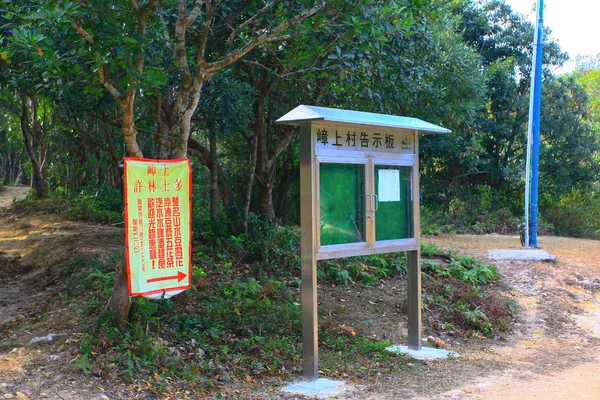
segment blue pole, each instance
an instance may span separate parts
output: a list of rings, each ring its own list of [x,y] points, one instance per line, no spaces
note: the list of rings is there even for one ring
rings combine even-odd
[[[529,225],[529,247],[539,247],[537,241],[538,203],[539,162],[540,132],[541,96],[542,80],[543,37],[543,0],[538,0],[537,19],[534,46],[535,58],[534,75],[532,87],[534,99],[533,104],[532,145],[531,168],[531,195],[529,212],[530,216]]]

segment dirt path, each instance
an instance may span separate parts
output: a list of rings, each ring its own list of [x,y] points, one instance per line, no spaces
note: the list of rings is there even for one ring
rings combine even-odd
[[[122,248],[122,230],[110,227],[67,221],[57,215],[36,213],[24,216],[21,212],[13,214],[9,212],[3,215],[0,208],[0,326],[11,321],[19,315],[19,310],[27,308],[41,301],[40,297],[61,289],[61,271],[57,267],[81,258],[103,258]],[[53,270],[47,270],[51,265]]]
[[[384,377],[375,382],[359,382],[338,399],[389,399],[408,398],[434,400],[484,399],[499,400],[522,399],[600,399],[600,382],[597,378],[600,363],[600,241],[542,237],[539,241],[543,248],[559,258],[555,263],[533,262],[496,262],[503,276],[504,288],[523,309],[511,335],[504,341],[470,339],[468,344],[456,342],[451,349],[461,354],[460,359],[428,363],[410,361],[406,366],[415,373],[390,380]],[[19,398],[16,393],[24,393],[29,398],[106,400],[138,397],[117,384],[73,372],[72,364],[77,358],[77,341],[81,307],[73,304],[61,309],[49,307],[54,296],[59,296],[62,289],[59,272],[47,268],[84,256],[103,257],[123,247],[123,229],[65,221],[48,209],[46,213],[0,213],[0,398]],[[456,249],[488,262],[488,251],[492,249],[520,248],[518,237],[457,235],[427,239],[449,249]],[[391,302],[390,323],[374,334],[395,341],[401,327],[394,312],[396,304]],[[288,399],[273,385],[262,382],[255,398]],[[386,305],[364,294],[360,301],[374,306],[364,310],[373,319]],[[32,344],[30,339],[53,334],[53,341]],[[350,294],[340,290],[335,300],[342,296],[350,302]],[[402,289],[391,281],[388,290]],[[322,300],[327,301],[328,290],[322,289]],[[15,196],[9,192],[8,196],[0,194],[4,201]]]
[[[0,209],[0,398],[33,399],[43,398],[62,400],[108,400],[98,379],[75,373],[71,364],[77,359],[79,325],[81,321],[81,305],[73,303],[60,308],[51,305],[66,290],[63,278],[70,269],[76,271],[78,258],[91,257],[104,258],[123,248],[123,238],[122,229],[68,221],[47,210],[40,211],[14,212],[12,208],[6,212]],[[23,188],[9,188],[8,192],[0,193],[0,204],[11,205],[13,196],[26,196],[25,190],[9,190]]]
[[[9,207],[13,204],[13,202],[25,199],[31,190],[31,187],[15,186],[0,186],[0,211]]]
[[[461,399],[471,400],[478,399],[500,400],[533,399],[600,399],[600,381],[598,377],[600,366],[600,242],[596,241],[549,237],[545,237],[540,240],[541,247],[557,257],[557,263],[529,262],[498,262],[497,266],[513,290],[514,297],[523,308],[523,312],[514,334],[506,345],[495,346],[481,356],[482,360],[502,360],[507,367],[504,371],[480,378],[461,387],[431,398],[448,400]],[[486,257],[488,250],[495,248],[519,248],[518,237],[484,236],[465,236],[436,237],[435,242],[448,248],[461,249],[482,258]]]

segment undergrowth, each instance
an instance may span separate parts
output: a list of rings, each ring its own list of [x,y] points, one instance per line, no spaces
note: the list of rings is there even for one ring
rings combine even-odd
[[[468,209],[457,212],[445,212],[440,210],[424,207],[421,213],[422,217],[421,222],[421,231],[423,235],[434,236],[445,234],[474,234],[478,235],[491,233],[516,235],[520,234],[523,228],[523,220],[521,216],[516,216],[508,208],[501,208],[497,210],[477,209],[468,210]],[[554,235],[562,232],[549,222],[550,218],[546,218],[546,214],[540,214],[538,221],[538,231],[540,235]]]
[[[55,192],[55,196],[63,197],[68,203],[67,217],[72,220],[77,220],[107,224],[114,224],[123,222],[123,194],[118,190],[110,188],[105,185],[97,189],[87,187],[74,189],[68,193],[64,193],[59,190]]]
[[[194,251],[193,288],[171,299],[153,300],[134,298],[128,325],[122,328],[116,327],[104,310],[114,284],[115,268],[123,254],[106,261],[76,259],[67,268],[73,281],[66,296],[73,298],[86,296],[83,335],[79,338],[80,350],[72,366],[86,375],[94,374],[105,379],[145,384],[147,389],[160,394],[176,386],[201,393],[214,391],[227,382],[251,382],[262,377],[299,377],[301,370],[302,341],[300,291],[299,232],[297,228],[274,227],[253,217],[248,235],[222,234],[205,221],[204,230],[196,235]],[[499,276],[495,267],[478,263],[475,259],[446,252],[427,242],[421,247],[424,257],[442,257],[443,265],[423,260],[423,318],[428,329],[450,331],[465,335],[476,333],[491,337],[507,329],[511,314],[510,307],[490,289]],[[346,379],[358,379],[404,368],[407,361],[384,350],[390,343],[322,323],[319,329],[320,358],[328,376]],[[405,281],[406,254],[398,253],[319,262],[318,278],[321,283],[339,286],[360,285],[365,290],[393,278]]]
[[[106,263],[75,260],[73,270],[86,271],[79,284],[72,286],[70,295],[75,296],[85,291],[91,295],[87,302],[84,333],[80,339],[80,354],[73,367],[85,374],[95,374],[105,378],[134,382],[142,378],[158,393],[176,384],[191,390],[214,390],[222,384],[233,381],[250,381],[267,376],[298,376],[301,371],[302,340],[298,242],[298,231],[293,228],[260,228],[256,242],[245,236],[220,237],[220,246],[197,245],[194,257],[193,288],[171,299],[153,300],[134,298],[128,325],[123,328],[114,326],[110,317],[103,310],[114,283],[114,259]],[[379,368],[389,370],[398,359],[384,350],[389,343],[375,341],[370,338],[340,334],[337,328],[324,326],[320,328],[321,355],[332,376],[349,375],[358,380],[363,364],[372,366],[370,374],[376,374]],[[381,258],[363,259],[364,271],[358,279],[367,284],[375,278],[385,277],[397,269],[401,273],[405,268]]]
[[[36,213],[48,215],[49,214],[57,214],[62,215],[70,220],[90,222],[104,224],[122,224],[124,220],[123,217],[123,194],[118,190],[103,186],[99,188],[82,187],[84,188],[73,188],[67,192],[62,188],[58,188],[53,191],[50,197],[42,199],[35,199],[33,195],[22,201],[16,203],[12,208],[12,212],[16,213],[31,214]]]
[[[437,247],[432,243],[422,245],[424,258],[422,262],[423,288],[423,308],[429,313],[437,331],[443,331],[455,335],[464,335],[472,332],[489,337],[496,337],[508,331],[510,324],[518,310],[517,304],[496,290],[495,283],[501,278],[496,266],[479,262],[471,256],[459,256],[454,252],[449,252]]]

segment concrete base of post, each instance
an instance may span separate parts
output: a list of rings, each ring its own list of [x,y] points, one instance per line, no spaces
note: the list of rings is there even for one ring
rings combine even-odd
[[[538,249],[524,250],[505,250],[495,249],[489,251],[489,258],[497,261],[502,260],[517,260],[540,261],[555,261],[556,257],[549,254],[547,251]]]
[[[316,381],[306,382],[308,381],[299,382],[287,385],[280,390],[292,394],[313,397],[320,399],[325,399],[332,396],[337,396],[344,392],[347,388],[347,384],[342,381],[335,381],[327,379],[317,379]]]
[[[451,351],[446,350],[427,347],[423,347],[419,350],[415,350],[411,349],[407,346],[397,345],[392,345],[394,346],[387,347],[386,350],[393,353],[397,353],[406,354],[411,357],[415,359],[422,360],[430,360],[443,359],[455,357],[459,357],[459,354]]]

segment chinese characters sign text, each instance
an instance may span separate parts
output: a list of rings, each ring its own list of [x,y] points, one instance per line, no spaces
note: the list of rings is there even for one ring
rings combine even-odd
[[[352,128],[353,129],[329,126],[316,126],[316,143],[317,148],[328,149],[350,150],[384,152],[399,153],[414,153],[414,145],[413,132],[407,131],[406,133],[398,132],[382,132]]]
[[[140,296],[185,289],[190,287],[191,263],[190,246],[191,232],[190,225],[191,205],[191,168],[188,160],[156,160],[125,158],[125,217],[127,265],[129,284],[129,295]]]

